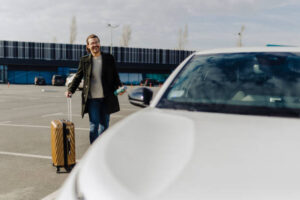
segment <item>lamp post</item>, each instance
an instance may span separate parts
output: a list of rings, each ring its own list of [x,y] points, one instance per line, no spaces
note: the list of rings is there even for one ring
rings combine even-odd
[[[110,51],[111,55],[112,53],[112,44],[113,46],[112,41],[112,31],[113,29],[118,27],[120,25],[113,25],[109,23],[109,24],[106,25],[110,28],[111,38]]]
[[[242,25],[241,30],[238,34],[238,38],[239,36],[238,41],[238,47],[242,47],[242,35],[245,29],[245,27],[246,26]]]

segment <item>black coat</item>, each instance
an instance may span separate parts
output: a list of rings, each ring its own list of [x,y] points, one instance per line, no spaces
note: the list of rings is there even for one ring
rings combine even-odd
[[[101,53],[102,59],[102,77],[101,77],[103,89],[105,103],[106,103],[108,115],[109,114],[120,111],[118,99],[113,93],[118,87],[122,85],[119,78],[116,68],[114,58],[111,54]],[[78,70],[73,80],[68,89],[72,93],[74,93],[81,82],[82,78],[84,78],[84,81],[82,93],[82,113],[81,111],[82,118],[87,111],[88,113],[88,109],[86,105],[88,98],[90,90],[91,77],[92,73],[92,54],[84,56],[80,59]]]

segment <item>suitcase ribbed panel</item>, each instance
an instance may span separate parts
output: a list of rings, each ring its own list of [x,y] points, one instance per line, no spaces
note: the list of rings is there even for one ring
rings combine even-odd
[[[68,156],[67,154],[68,161],[68,165],[73,165],[76,163],[75,148],[75,136],[74,125],[72,122],[66,121],[54,120],[52,121],[51,122],[51,136],[52,156],[52,160],[54,165],[63,167],[65,165],[64,160],[64,149],[63,128],[63,123],[65,123],[67,131],[67,138],[69,146],[65,147],[67,148]]]
[[[75,164],[76,163],[75,148],[75,130],[73,122],[67,121],[65,121],[66,127],[66,129],[70,130],[69,131],[69,135],[68,133],[67,137],[70,142],[70,149],[68,157],[68,164],[71,165]]]

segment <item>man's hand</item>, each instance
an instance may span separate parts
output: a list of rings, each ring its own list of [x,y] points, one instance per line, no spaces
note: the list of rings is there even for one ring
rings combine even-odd
[[[120,88],[118,89],[123,88],[123,89],[124,90],[117,95],[121,95],[119,96],[123,95],[125,92],[126,94],[127,88],[126,86],[121,86],[123,87],[118,87]]]
[[[124,90],[124,91],[118,94],[119,95],[124,95],[122,94],[126,93],[126,90]]]
[[[71,98],[72,97],[72,93],[69,91],[67,91],[66,90],[65,95],[67,98]]]

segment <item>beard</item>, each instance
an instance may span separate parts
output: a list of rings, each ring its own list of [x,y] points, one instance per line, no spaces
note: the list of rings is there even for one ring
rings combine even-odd
[[[94,47],[89,50],[94,53],[98,53],[100,51],[100,47]]]

